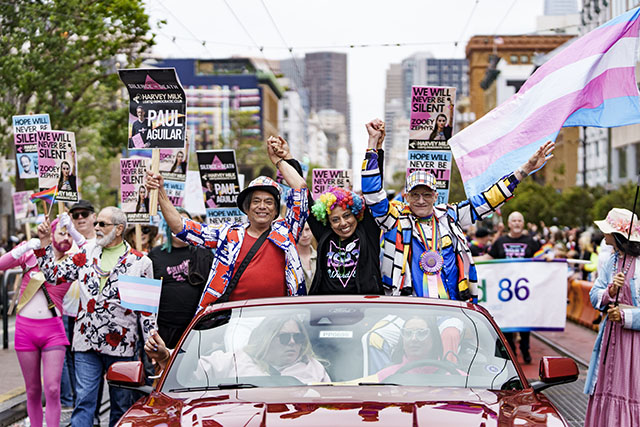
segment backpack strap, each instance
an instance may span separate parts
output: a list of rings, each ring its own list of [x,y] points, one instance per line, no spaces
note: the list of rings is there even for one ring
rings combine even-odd
[[[264,242],[266,241],[267,237],[271,230],[267,229],[254,243],[240,265],[235,271],[232,278],[226,288],[223,294],[216,302],[219,303],[227,302],[231,294],[237,285],[240,278],[250,262]]]

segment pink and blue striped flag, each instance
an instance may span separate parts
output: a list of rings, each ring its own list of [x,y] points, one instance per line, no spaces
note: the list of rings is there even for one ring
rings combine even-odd
[[[539,68],[512,97],[449,140],[454,155],[468,196],[480,193],[502,177],[512,172],[527,161],[539,147],[549,140],[554,141],[562,127],[582,126],[599,127],[614,127],[640,123],[640,97],[635,76],[635,70],[640,24],[640,8],[635,8],[615,18],[576,40]]]
[[[154,313],[158,313],[162,283],[162,281],[149,278],[123,275],[118,277],[118,287],[121,303],[123,307],[136,311],[140,311]]]

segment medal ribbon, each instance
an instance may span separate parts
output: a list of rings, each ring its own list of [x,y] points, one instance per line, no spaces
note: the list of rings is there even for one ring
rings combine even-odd
[[[434,273],[429,273],[425,271],[423,274],[423,289],[426,284],[430,297],[434,298],[436,294],[440,299],[450,299],[444,286],[440,272]],[[432,214],[432,243],[431,248],[427,242],[422,225],[418,221],[418,227],[419,235],[426,251],[431,251],[440,252],[437,236],[437,225],[435,217],[435,214]]]

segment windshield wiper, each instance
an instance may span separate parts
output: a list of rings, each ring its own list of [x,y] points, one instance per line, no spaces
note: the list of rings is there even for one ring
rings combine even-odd
[[[182,388],[170,389],[169,392],[193,392],[213,390],[237,389],[244,388],[255,388],[259,387],[253,384],[243,383],[221,383],[221,384],[209,386],[190,387]]]

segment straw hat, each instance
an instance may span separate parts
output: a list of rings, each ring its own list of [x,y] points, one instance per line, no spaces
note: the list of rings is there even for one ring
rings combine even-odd
[[[609,211],[605,220],[594,221],[601,231],[606,234],[617,233],[630,240],[636,242],[640,242],[640,223],[637,216],[633,214],[633,222],[631,235],[629,237],[629,228],[632,216],[632,212],[626,209],[614,208]]]

